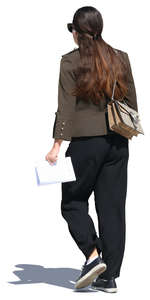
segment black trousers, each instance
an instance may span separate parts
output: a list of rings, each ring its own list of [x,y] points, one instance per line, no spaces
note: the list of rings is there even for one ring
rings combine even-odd
[[[102,251],[102,257],[107,265],[107,269],[101,275],[102,278],[109,278],[110,276],[119,277],[125,246],[125,236],[126,232],[125,221],[125,209],[127,186],[127,168],[129,156],[129,141],[124,137],[116,133],[106,135],[87,137],[74,137],[70,143],[64,156],[71,156],[72,162],[77,180],[76,181],[66,182],[61,184],[62,191],[61,210],[62,215],[68,224],[68,227],[71,235],[74,240],[87,259],[96,246],[99,255]],[[98,219],[98,224],[99,236],[97,235],[92,218],[89,214],[89,204],[88,200],[92,192],[94,192],[95,207]]]

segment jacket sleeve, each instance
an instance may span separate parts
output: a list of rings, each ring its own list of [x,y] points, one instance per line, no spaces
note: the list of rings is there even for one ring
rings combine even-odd
[[[55,113],[55,121],[54,121],[52,137],[55,139],[61,139],[69,141],[71,140],[72,125],[73,115],[75,111],[76,96],[71,95],[72,88],[76,87],[75,86],[75,75],[73,71],[72,62],[70,58],[66,57],[62,57],[60,63],[59,79],[58,86],[58,105],[57,110]]]
[[[130,60],[128,55],[125,51],[127,64],[128,70],[128,90],[127,94],[125,98],[125,100],[130,107],[134,109],[138,112],[137,96],[136,91],[134,80],[133,76],[132,71]]]

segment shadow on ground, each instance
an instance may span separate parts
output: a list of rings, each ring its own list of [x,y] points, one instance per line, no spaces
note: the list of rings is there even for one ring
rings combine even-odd
[[[76,269],[68,268],[43,268],[45,267],[39,265],[25,264],[19,264],[15,265],[16,268],[20,268],[22,270],[17,270],[12,272],[20,279],[17,281],[8,282],[8,283],[16,285],[25,284],[44,283],[53,285],[66,288],[71,289],[75,292],[97,292],[96,290],[92,289],[91,284],[87,287],[80,289],[76,289],[74,288],[75,282],[77,279],[81,271]]]

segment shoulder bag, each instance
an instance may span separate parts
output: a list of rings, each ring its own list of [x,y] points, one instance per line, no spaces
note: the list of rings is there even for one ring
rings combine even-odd
[[[139,134],[144,134],[140,121],[139,113],[137,111],[130,107],[128,105],[124,100],[119,101],[114,99],[114,92],[116,84],[116,79],[115,79],[111,101],[107,104],[108,118],[110,130],[112,130],[129,139],[132,139],[133,136],[137,136]]]

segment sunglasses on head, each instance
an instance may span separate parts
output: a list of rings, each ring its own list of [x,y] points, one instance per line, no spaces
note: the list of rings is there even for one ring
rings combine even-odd
[[[92,34],[90,32],[86,31],[86,32],[81,30],[81,29],[77,27],[72,23],[67,23],[67,29],[70,30],[68,31],[72,33],[73,30],[75,30],[80,33],[82,34],[83,33],[87,33]]]
[[[67,26],[67,30],[68,28],[69,32],[72,32],[73,28],[74,30],[75,28],[73,23],[68,23]]]

